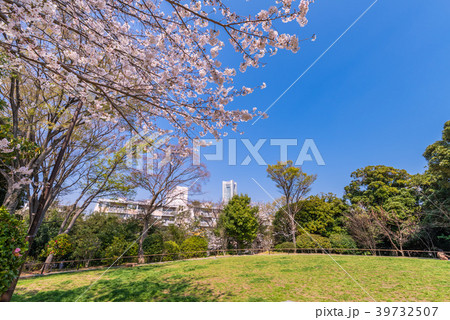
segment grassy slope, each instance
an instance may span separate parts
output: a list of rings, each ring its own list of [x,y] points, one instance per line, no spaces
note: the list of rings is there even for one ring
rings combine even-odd
[[[89,290],[83,295],[80,301],[286,301],[368,301],[372,300],[329,257],[321,255],[260,255],[174,262],[130,268],[111,269]],[[450,264],[446,261],[402,258],[350,256],[333,256],[377,301],[448,301],[450,294]],[[75,301],[103,272],[102,270],[76,273],[53,275],[44,277],[20,280],[13,301]]]

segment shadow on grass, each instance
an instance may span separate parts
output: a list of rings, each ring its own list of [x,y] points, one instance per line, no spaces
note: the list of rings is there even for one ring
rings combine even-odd
[[[89,286],[85,286],[74,288],[61,288],[61,290],[38,291],[36,290],[22,290],[13,296],[13,301],[22,302],[28,301],[53,302],[65,302],[76,301],[81,294],[82,296],[78,301],[112,301],[116,302],[123,301],[172,301],[185,302],[208,301],[218,301],[222,295],[214,293],[210,288],[194,283],[191,278],[184,277],[175,279],[160,280],[153,278],[149,278],[140,280],[124,279],[105,279],[99,281],[86,292]]]

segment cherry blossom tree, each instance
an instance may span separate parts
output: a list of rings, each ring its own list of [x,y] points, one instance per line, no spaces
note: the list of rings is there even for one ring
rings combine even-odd
[[[243,73],[247,68],[261,66],[266,55],[274,55],[279,48],[298,52],[300,40],[297,35],[277,32],[277,24],[296,21],[301,27],[306,24],[310,0],[274,0],[271,7],[250,14],[237,12],[242,6],[235,2],[233,6],[219,0],[183,1],[177,0],[4,0],[0,2],[0,66],[2,79],[8,79],[8,90],[0,95],[9,104],[5,111],[12,119],[12,137],[0,140],[2,151],[14,148],[13,140],[34,141],[34,134],[43,134],[44,138],[37,154],[25,163],[16,163],[8,168],[7,174],[13,178],[8,184],[12,190],[4,201],[13,212],[19,195],[26,190],[44,160],[51,154],[55,156],[52,168],[41,187],[38,199],[31,213],[33,217],[29,230],[28,240],[32,241],[51,201],[60,171],[77,127],[91,121],[102,121],[118,124],[122,129],[138,133],[143,129],[162,134],[168,132],[177,137],[180,145],[185,146],[196,136],[210,134],[219,137],[226,127],[237,130],[238,123],[249,120],[257,114],[255,110],[236,110],[226,106],[236,98],[251,93],[256,88],[232,86],[237,73],[233,66],[222,66],[220,53],[228,43],[242,58],[239,69]],[[35,129],[32,124],[35,113],[24,112],[23,97],[30,94],[24,89],[30,85],[39,89],[38,102],[30,105],[40,114],[44,109],[49,124],[41,131]],[[26,118],[29,126],[19,130],[20,124]],[[5,299],[10,299],[13,289]],[[41,107],[50,103],[51,108]]]
[[[260,67],[262,58],[268,54],[275,54],[279,48],[297,52],[299,48],[298,36],[278,32],[275,27],[276,21],[289,22],[295,20],[303,27],[307,22],[306,15],[311,0],[288,0],[274,1],[274,6],[253,15],[240,15],[221,0],[186,1],[176,0],[80,0],[74,1],[50,0],[4,0],[0,5],[0,30],[4,36],[0,44],[10,62],[11,69],[34,77],[42,86],[63,88],[67,95],[81,104],[88,105],[92,117],[105,117],[110,119],[125,118],[130,126],[145,125],[150,130],[163,130],[155,121],[164,118],[182,137],[189,137],[197,133],[219,135],[219,131],[228,125],[235,129],[238,123],[252,118],[254,113],[244,110],[228,110],[224,107],[237,96],[251,93],[253,88],[234,88],[232,83],[236,73],[235,69],[222,66],[219,57],[227,39],[235,50],[242,55],[241,71],[245,71],[249,66]]]

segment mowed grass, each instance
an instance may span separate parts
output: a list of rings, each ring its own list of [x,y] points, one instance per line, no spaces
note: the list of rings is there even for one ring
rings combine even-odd
[[[90,271],[52,275],[20,280],[13,301],[76,301],[79,297],[79,301],[287,301],[372,301],[371,296],[378,301],[450,301],[450,263],[445,261],[423,259],[384,257],[346,256],[333,255],[335,260],[369,293],[371,297],[343,271],[330,257],[323,255],[265,255],[215,258],[199,260],[181,261],[128,268],[111,269],[96,282],[104,270]],[[88,291],[89,285],[95,283]]]

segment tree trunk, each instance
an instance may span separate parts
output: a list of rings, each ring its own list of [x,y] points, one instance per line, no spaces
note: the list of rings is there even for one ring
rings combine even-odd
[[[54,257],[54,255],[53,254],[49,254],[46,259],[44,263],[43,267],[41,271],[41,273],[47,273],[49,270]]]
[[[293,253],[295,254],[297,253],[296,242],[296,230],[295,221],[293,216],[291,216],[291,227],[292,239],[294,247]]]
[[[400,242],[399,247],[399,249],[402,256],[403,258],[405,256],[402,244]]]
[[[8,190],[6,194],[3,202],[3,206],[5,206],[6,210],[12,215],[14,214],[17,208],[19,202],[20,196],[22,189],[17,189],[12,191]],[[8,188],[9,190],[9,185]]]
[[[139,264],[143,264],[145,263],[144,250],[143,245],[148,233],[148,230],[149,222],[147,218],[144,219],[143,228],[143,232],[141,237],[139,240],[138,262]]]
[[[13,294],[15,290],[19,277],[15,278],[12,283],[6,292],[3,293],[0,298],[0,302],[10,302]],[[21,273],[21,269],[20,271],[19,275]]]

